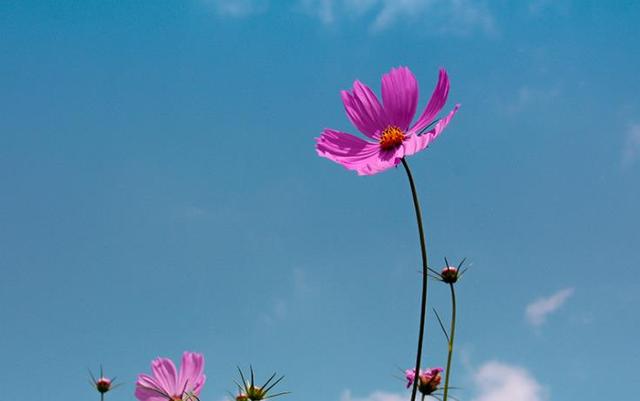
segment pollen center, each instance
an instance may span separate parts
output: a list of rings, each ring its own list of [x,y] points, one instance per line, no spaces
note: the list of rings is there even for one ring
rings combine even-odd
[[[381,150],[390,150],[395,148],[402,144],[402,143],[405,138],[404,132],[396,126],[388,126],[382,133],[379,141]]]

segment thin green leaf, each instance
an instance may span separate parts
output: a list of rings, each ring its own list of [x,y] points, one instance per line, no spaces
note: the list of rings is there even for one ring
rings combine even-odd
[[[435,314],[441,328],[447,340],[447,343],[451,342],[448,334],[444,326],[440,317],[435,308],[433,308],[433,310]]]

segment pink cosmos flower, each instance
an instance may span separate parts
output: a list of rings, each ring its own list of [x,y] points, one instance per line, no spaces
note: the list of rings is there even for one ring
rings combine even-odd
[[[141,401],[183,401],[188,400],[190,395],[198,396],[205,382],[206,377],[203,373],[204,367],[204,358],[202,354],[190,352],[184,352],[179,372],[172,361],[166,358],[158,358],[151,362],[151,366],[153,377],[145,374],[139,374],[136,384],[135,396]]]
[[[419,380],[418,387],[421,393],[428,395],[434,392],[437,388],[441,381],[441,372],[444,370],[441,368],[432,368],[424,370],[420,370]],[[407,369],[405,372],[405,376],[407,380],[407,384],[406,387],[408,388],[412,386],[415,379],[415,369]]]
[[[364,140],[358,137],[332,129],[325,129],[317,141],[316,150],[319,156],[327,158],[342,165],[346,168],[355,171],[360,175],[373,175],[395,166],[406,156],[412,155],[426,148],[446,127],[458,109],[458,105],[447,115],[430,128],[435,118],[446,102],[449,90],[449,81],[445,69],[440,70],[438,83],[425,109],[415,123],[411,125],[418,104],[418,84],[412,72],[406,67],[391,68],[382,78],[382,105],[370,88],[358,81],[354,82],[352,91],[342,91],[341,95],[348,118],[361,133],[367,136],[369,140]]]

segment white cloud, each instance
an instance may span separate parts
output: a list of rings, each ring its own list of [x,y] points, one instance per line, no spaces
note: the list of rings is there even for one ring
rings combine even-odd
[[[438,33],[449,33],[465,35],[477,30],[492,35],[496,33],[493,17],[483,2],[468,0],[343,0],[345,4],[344,12],[353,18],[370,13],[374,17],[369,28],[374,32],[379,32],[399,23],[408,23],[419,27],[423,32]]]
[[[204,0],[206,4],[212,5],[214,9],[219,15],[239,18],[263,12],[268,8],[268,0]]]
[[[451,33],[461,35],[466,35],[476,31],[480,31],[492,35],[496,33],[493,17],[483,1],[465,0],[297,0],[295,9],[315,18],[327,26],[333,26],[345,19],[351,20],[362,19],[372,32],[378,32],[400,23],[411,24],[414,28],[427,33]],[[240,18],[265,12],[273,0],[201,0],[212,7],[221,16]]]
[[[496,361],[489,361],[481,366],[474,375],[473,380],[476,387],[476,397],[471,401],[543,401],[548,398],[545,390],[528,371],[521,367],[510,365]]]
[[[303,11],[308,14],[319,19],[323,23],[326,25],[330,25],[335,21],[334,6],[334,0],[300,0],[300,5]]]
[[[360,397],[354,397],[350,390],[346,390],[341,394],[340,401],[407,401],[407,396],[402,394],[392,393],[380,391],[375,391],[366,396]]]
[[[640,124],[631,124],[627,130],[625,142],[622,155],[622,161],[623,167],[629,167],[633,164],[640,159]]]
[[[574,288],[567,288],[561,290],[550,296],[540,298],[527,305],[525,314],[528,322],[534,326],[540,326],[546,321],[547,316],[560,308],[574,292]]]
[[[372,32],[378,32],[386,29],[402,21],[408,23],[419,26],[422,31],[433,33],[450,33],[466,35],[477,29],[491,35],[496,32],[493,17],[483,2],[468,0],[299,0],[303,10],[308,14],[316,17],[326,25],[333,24],[342,18],[355,19],[367,18],[369,27]]]
[[[382,0],[383,6],[377,14],[372,24],[372,29],[375,31],[380,31],[390,26],[399,19],[411,18],[421,14],[425,13],[432,4],[432,0],[396,0],[394,1]]]

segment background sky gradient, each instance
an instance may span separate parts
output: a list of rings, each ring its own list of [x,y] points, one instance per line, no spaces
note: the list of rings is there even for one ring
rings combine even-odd
[[[459,286],[460,310],[453,382],[462,401],[513,401],[629,399],[640,363],[638,312],[640,308],[639,250],[640,230],[640,51],[640,2],[626,1],[323,0],[37,1],[0,1],[0,344],[0,392],[2,400],[98,400],[88,383],[87,368],[118,376],[124,385],[108,394],[107,401],[133,400],[135,377],[158,355],[178,359],[184,349],[205,353],[207,381],[201,400],[221,401],[232,388],[236,365],[254,367],[263,379],[275,370],[287,376],[280,389],[294,392],[286,399],[312,401],[400,401],[409,398],[399,371],[413,364],[417,331],[420,256],[410,193],[402,168],[362,178],[315,154],[314,140],[325,126],[353,132],[338,95],[358,78],[379,92],[380,76],[394,66],[408,65],[419,79],[422,110],[436,82],[438,67],[448,69],[452,87],[446,109],[463,104],[452,123],[429,149],[409,159],[422,197],[431,263],[440,268],[444,255],[455,262],[466,256],[473,266]],[[444,366],[446,343],[431,315],[424,363]],[[430,302],[448,318],[448,289],[433,283]]]

